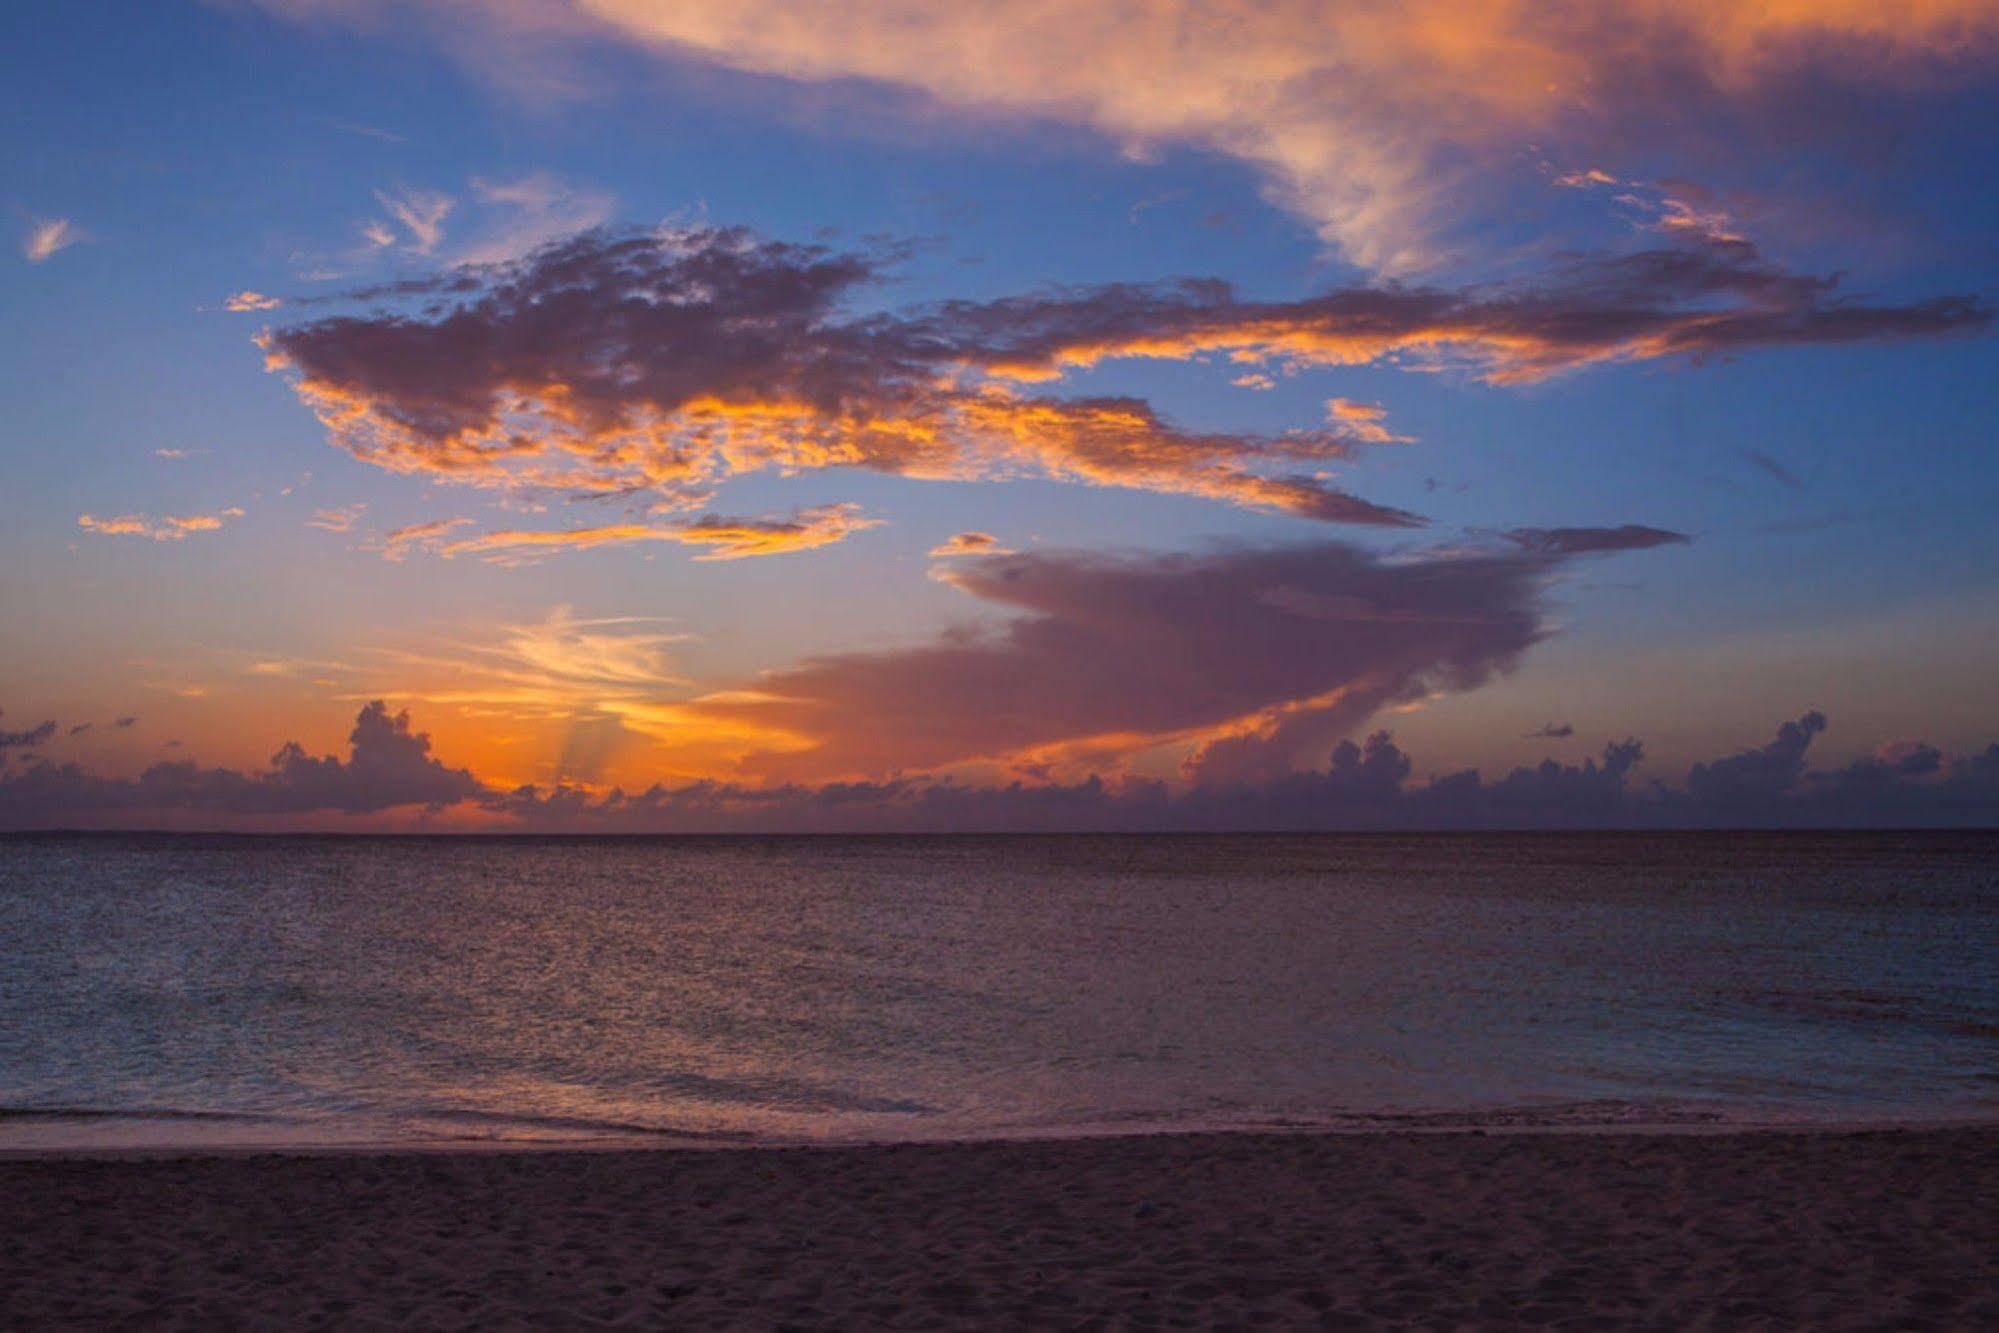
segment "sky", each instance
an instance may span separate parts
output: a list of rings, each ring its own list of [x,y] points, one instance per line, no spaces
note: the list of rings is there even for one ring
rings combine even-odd
[[[906,0],[109,0],[0,13],[11,76],[0,87],[0,452],[0,827],[573,831],[1998,824],[1999,422],[1999,4],[1992,1],[1124,0],[935,6]]]

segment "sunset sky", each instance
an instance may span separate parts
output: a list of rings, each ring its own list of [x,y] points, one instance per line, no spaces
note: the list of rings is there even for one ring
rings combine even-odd
[[[1999,817],[1999,341],[1999,4],[1993,0],[1239,1],[321,0],[115,1],[6,9],[1,266],[0,826],[469,828],[1223,827],[1471,823],[1991,822]]]

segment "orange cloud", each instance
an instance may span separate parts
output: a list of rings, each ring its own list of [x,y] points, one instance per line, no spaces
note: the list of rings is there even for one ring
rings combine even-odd
[[[694,560],[712,562],[791,553],[824,547],[881,524],[882,520],[862,516],[857,505],[842,503],[801,509],[788,518],[733,518],[709,514],[685,523],[663,525],[627,523],[561,530],[502,530],[443,541],[440,536],[458,523],[418,525],[426,531],[399,530],[388,539],[397,554],[421,544],[445,559],[471,554],[501,565],[526,563],[563,550],[586,550],[604,546],[662,542],[705,548]]]
[[[219,530],[226,520],[243,516],[245,511],[235,506],[211,514],[150,516],[138,513],[102,519],[87,513],[79,516],[77,522],[80,527],[104,535],[135,535],[158,541],[179,541],[192,534]]]
[[[1253,164],[1273,200],[1303,216],[1356,263],[1375,271],[1411,270],[1450,252],[1442,218],[1465,213],[1465,198],[1529,146],[1590,137],[1612,152],[1660,130],[1655,105],[1680,122],[1708,109],[1749,107],[1763,87],[1803,69],[1826,70],[1864,89],[1923,79],[1936,64],[1990,60],[1999,32],[1999,8],[1989,0],[1364,0],[1074,0],[1025,6],[1000,0],[854,0],[834,6],[783,0],[461,0],[446,31],[465,48],[491,52],[495,32],[545,56],[556,37],[625,39],[670,61],[693,61],[790,82],[876,82],[975,115],[1047,118],[1084,125],[1135,152],[1188,144]],[[262,0],[268,7],[306,17],[377,18],[385,0]],[[494,60],[496,77],[515,82],[532,70],[548,92],[547,61]],[[484,14],[483,41],[468,41],[469,11]]]
[[[968,531],[955,534],[944,542],[931,549],[928,554],[935,558],[948,558],[960,556],[991,556],[1010,555],[1016,552],[1001,545],[996,537],[988,533],[976,531]]]
[[[238,313],[249,313],[267,311],[280,307],[283,303],[280,299],[251,290],[246,289],[236,292],[226,299],[224,309],[229,312]]]
[[[442,298],[419,315],[375,312],[278,328],[261,336],[270,368],[287,373],[338,444],[377,467],[478,486],[554,490],[585,497],[649,491],[659,506],[684,509],[728,476],[849,466],[929,480],[1036,476],[1206,498],[1325,521],[1411,528],[1420,518],[1340,490],[1326,470],[1366,448],[1399,442],[1378,408],[1339,397],[1319,425],[1275,434],[1181,429],[1139,398],[1065,398],[1025,389],[1113,358],[1210,359],[1283,372],[1373,364],[1459,369],[1493,384],[1527,383],[1592,365],[1727,353],[1757,347],[1932,336],[1985,328],[1991,312],[1970,297],[1879,305],[1842,297],[1836,280],[1787,272],[1741,241],[1699,229],[1635,254],[1568,258],[1534,282],[1460,289],[1359,285],[1287,302],[1247,301],[1215,279],[1115,285],[850,316],[844,302],[883,275],[891,257],[768,241],[740,228],[694,228],[571,238],[513,265],[408,282],[371,295]]]

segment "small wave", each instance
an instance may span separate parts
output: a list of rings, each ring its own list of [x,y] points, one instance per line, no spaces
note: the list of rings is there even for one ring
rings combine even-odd
[[[594,1117],[487,1111],[474,1109],[431,1108],[408,1113],[408,1119],[426,1122],[469,1122],[503,1128],[539,1129],[590,1135],[639,1136],[707,1141],[754,1142],[758,1136],[747,1131],[686,1128]]]
[[[0,1106],[0,1121],[89,1120],[157,1120],[211,1122],[278,1122],[281,1118],[256,1113],[158,1107],[123,1108],[44,1106]]]
[[[1340,1112],[1329,1118],[1335,1127],[1415,1128],[1434,1129],[1463,1128],[1546,1128],[1708,1124],[1723,1123],[1728,1117],[1718,1110],[1667,1103],[1633,1102],[1611,1099],[1563,1103],[1456,1110],[1353,1112]]]

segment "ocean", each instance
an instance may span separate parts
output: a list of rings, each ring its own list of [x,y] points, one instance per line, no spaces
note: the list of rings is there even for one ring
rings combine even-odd
[[[1183,1129],[1845,1123],[1999,1118],[1999,834],[1683,834],[758,838],[403,838],[66,835],[0,837],[0,1147],[300,1143],[801,1142],[986,1138]]]

